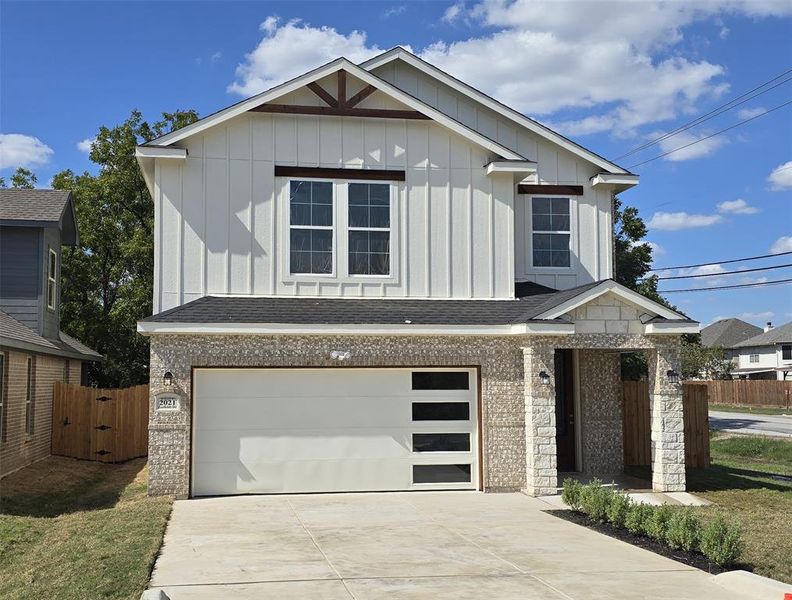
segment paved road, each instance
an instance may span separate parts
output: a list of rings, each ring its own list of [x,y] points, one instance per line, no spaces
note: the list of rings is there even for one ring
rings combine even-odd
[[[767,415],[747,413],[709,411],[710,429],[733,433],[788,437],[792,437],[792,416],[782,415]]]
[[[548,503],[519,494],[484,494],[473,492],[410,492],[385,494],[339,494],[252,496],[176,501],[150,586],[164,590],[172,600],[205,600],[223,598],[262,600],[286,599],[335,600],[464,600],[481,599],[514,600],[631,600],[641,598],[687,600],[714,598],[721,600],[751,599],[719,585],[706,573],[547,514]]]

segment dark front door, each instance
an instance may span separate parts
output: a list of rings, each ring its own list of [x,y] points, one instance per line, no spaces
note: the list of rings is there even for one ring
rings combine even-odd
[[[574,397],[573,350],[555,350],[556,425],[557,467],[559,471],[568,472],[575,470],[575,422]]]

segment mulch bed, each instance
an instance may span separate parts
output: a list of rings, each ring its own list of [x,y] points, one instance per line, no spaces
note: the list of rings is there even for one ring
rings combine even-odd
[[[717,574],[732,570],[736,568],[752,571],[750,565],[736,565],[729,568],[722,568],[712,563],[703,555],[697,552],[688,552],[680,549],[675,551],[666,545],[645,536],[633,534],[626,529],[618,528],[609,523],[596,523],[589,520],[588,516],[583,513],[571,510],[550,510],[545,512],[557,517],[588,528],[598,532],[684,564],[707,572],[711,574]]]

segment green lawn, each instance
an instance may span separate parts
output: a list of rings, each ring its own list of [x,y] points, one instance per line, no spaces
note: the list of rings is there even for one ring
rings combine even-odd
[[[7,599],[138,599],[146,586],[171,508],[171,500],[167,498],[149,498],[146,493],[146,459],[139,459],[119,465],[110,465],[58,457],[50,457],[3,479],[0,502],[0,597]]]
[[[705,520],[719,509],[743,523],[746,546],[743,561],[753,567],[756,573],[792,583],[792,440],[775,439],[760,437],[713,434],[711,441],[712,466],[708,469],[688,469],[688,490],[713,502],[715,506],[700,509]]]
[[[709,409],[713,411],[732,412],[774,415],[792,415],[792,408],[773,408],[759,407],[741,406],[718,404],[710,404]]]

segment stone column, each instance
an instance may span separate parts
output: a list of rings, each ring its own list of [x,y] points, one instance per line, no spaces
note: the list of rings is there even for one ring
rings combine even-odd
[[[526,492],[533,496],[549,495],[557,493],[557,461],[555,407],[554,348],[542,346],[523,348],[524,366],[525,430],[526,452]],[[541,382],[539,375],[544,370],[550,377],[550,384],[546,385]]]
[[[655,350],[648,352],[651,438],[652,476],[653,489],[658,492],[685,491],[686,484],[685,473],[684,424],[683,413],[683,393],[681,384],[672,384],[668,382],[667,371],[671,369],[681,373],[679,339],[664,345],[659,345]]]

